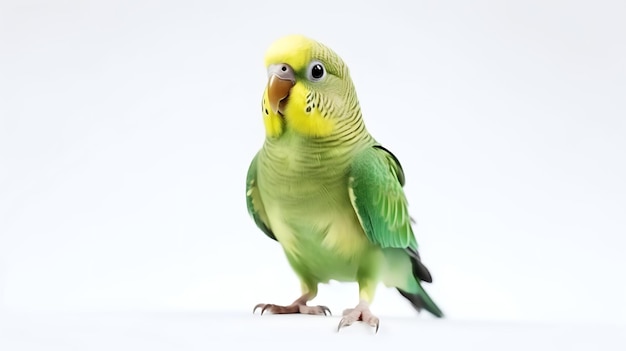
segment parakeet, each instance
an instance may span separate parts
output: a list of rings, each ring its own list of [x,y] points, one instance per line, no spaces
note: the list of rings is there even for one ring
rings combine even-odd
[[[379,144],[366,129],[354,86],[345,63],[335,52],[321,43],[300,35],[290,35],[275,41],[267,51],[265,57],[268,79],[261,106],[266,136],[263,146],[253,159],[247,174],[246,191],[247,209],[258,227],[270,238],[281,244],[288,262],[300,280],[302,295],[289,305],[260,304],[253,308],[278,313],[326,314],[330,310],[325,306],[310,306],[306,303],[316,297],[319,283],[326,283],[330,280],[359,283],[359,303],[354,307],[345,311],[337,329],[362,321],[378,329],[380,320],[369,310],[379,282],[389,287],[394,287],[419,311],[424,308],[438,318],[444,315],[422,287],[421,282],[432,282],[431,274],[421,262],[403,188],[405,177],[399,161],[391,152]]]

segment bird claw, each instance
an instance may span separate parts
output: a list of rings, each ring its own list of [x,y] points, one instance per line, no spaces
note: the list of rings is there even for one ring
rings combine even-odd
[[[353,324],[354,320],[345,317],[340,320],[340,321],[337,328],[337,332],[338,332],[342,329],[341,328],[349,326]],[[373,320],[375,321],[369,321],[368,324],[373,327],[375,328],[375,334],[377,334],[379,330],[380,323],[378,319]]]
[[[256,310],[259,308],[261,308],[261,313],[259,314],[263,315],[263,314],[268,308],[272,306],[271,304],[266,304],[260,303],[255,306],[254,306],[253,310],[253,314],[255,314]]]
[[[353,322],[353,321],[344,317],[340,321],[337,328],[337,332],[339,332],[341,328],[348,326],[350,326]]]
[[[327,306],[319,305],[321,306],[318,306],[323,312],[325,316],[332,316],[332,312],[331,311]]]
[[[304,304],[294,304],[287,306],[280,306],[272,304],[266,304],[260,303],[253,307],[253,314],[257,312],[255,311],[260,308],[261,310],[261,315],[263,315],[265,311],[269,310],[270,312],[280,314],[298,314],[296,313],[304,314],[321,315],[328,316],[332,316],[332,313],[328,307],[320,305],[318,306],[308,306]]]

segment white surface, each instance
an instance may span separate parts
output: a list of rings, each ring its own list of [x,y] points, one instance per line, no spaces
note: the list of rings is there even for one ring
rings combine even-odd
[[[524,1],[386,2],[355,6],[336,1],[294,2],[120,1],[3,1],[0,5],[0,306],[12,310],[246,310],[258,302],[290,303],[299,293],[299,285],[276,243],[266,238],[247,216],[244,199],[244,178],[249,162],[262,143],[264,135],[259,104],[266,77],[262,63],[265,48],[275,39],[288,33],[303,33],[326,43],[344,57],[351,69],[369,130],[401,159],[409,181],[406,188],[423,259],[436,280],[426,288],[452,320],[538,321],[542,322],[625,323],[624,248],[626,244],[626,163],[626,81],[625,2]],[[337,311],[357,304],[356,286],[336,284],[322,287],[317,301]],[[373,309],[377,314],[415,317],[407,303],[392,290],[380,288]],[[423,316],[408,324],[430,325],[431,319]],[[207,331],[215,321],[210,318],[195,327]],[[270,328],[253,319],[254,326]],[[316,325],[326,334],[327,324]]]
[[[601,350],[623,350],[626,345],[624,330],[603,325],[499,323],[435,320],[393,317],[383,319],[378,334],[370,327],[360,323],[335,332],[339,317],[257,315],[196,312],[192,313],[179,313],[35,314],[12,316],[10,323],[2,324],[4,320],[0,317],[0,349],[14,351],[29,350],[193,350],[250,348],[256,350],[319,350],[328,349],[375,350],[404,349],[443,350]]]

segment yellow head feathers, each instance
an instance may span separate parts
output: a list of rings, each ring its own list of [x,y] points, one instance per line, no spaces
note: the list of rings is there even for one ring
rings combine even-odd
[[[336,128],[337,122],[346,114],[354,115],[347,109],[359,109],[352,83],[346,66],[339,56],[326,46],[302,35],[290,35],[277,40],[268,49],[265,56],[265,64],[268,70],[268,85],[264,93],[262,107],[267,136],[273,138],[279,137],[287,130],[291,130],[305,137],[325,137],[331,135]],[[281,87],[287,86],[286,90],[281,90],[275,82],[280,82]]]
[[[304,68],[309,62],[311,55],[314,50],[314,46],[318,43],[302,35],[289,35],[275,41],[268,49],[265,56],[265,66],[267,67],[272,64],[281,63],[288,63],[296,70]]]

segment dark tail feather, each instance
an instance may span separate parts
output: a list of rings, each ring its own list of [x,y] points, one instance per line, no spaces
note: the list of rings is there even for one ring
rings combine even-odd
[[[421,294],[417,294],[409,293],[398,288],[397,289],[402,296],[409,300],[415,309],[419,312],[423,309],[425,309],[436,317],[441,318],[444,316],[443,313],[425,291],[421,288]]]

